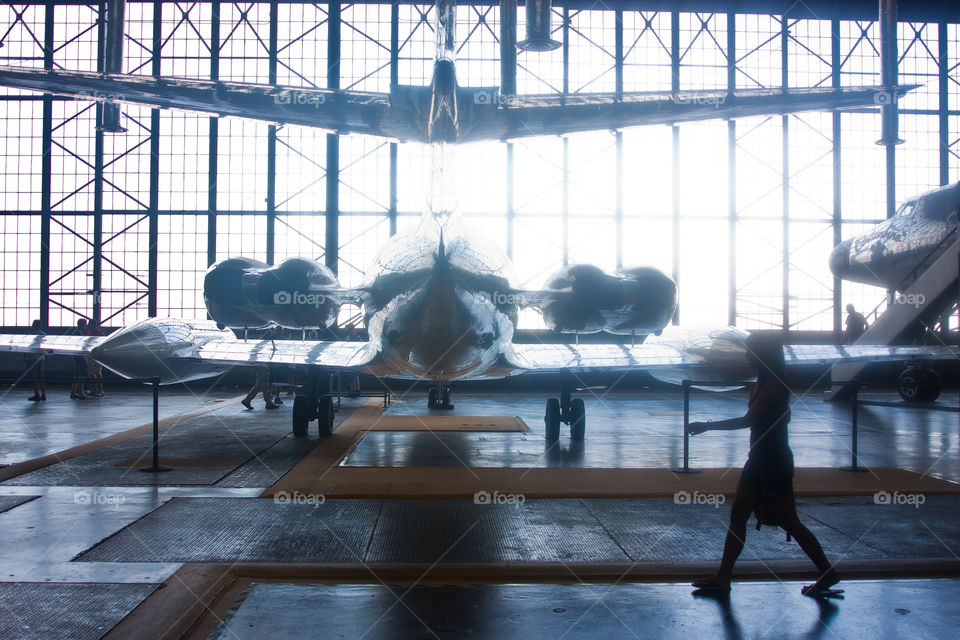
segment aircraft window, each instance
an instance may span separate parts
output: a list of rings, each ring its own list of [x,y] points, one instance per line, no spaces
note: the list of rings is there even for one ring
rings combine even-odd
[[[915,203],[911,202],[903,204],[896,214],[897,217],[909,217],[913,212],[915,208]]]

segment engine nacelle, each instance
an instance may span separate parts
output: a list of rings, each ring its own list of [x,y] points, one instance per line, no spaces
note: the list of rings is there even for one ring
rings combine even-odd
[[[653,267],[636,267],[618,270],[615,275],[609,275],[593,265],[569,265],[551,276],[545,288],[550,292],[546,303],[541,306],[542,315],[549,328],[560,333],[591,333],[601,331],[622,335],[659,333],[673,317],[677,303],[677,287],[671,278]]]
[[[158,377],[162,385],[205,378],[218,375],[231,367],[226,365],[190,357],[199,346],[211,343],[229,343],[238,340],[231,330],[218,328],[215,323],[203,320],[195,321],[186,321],[173,318],[149,318],[110,334],[105,340],[91,350],[91,357],[115,373],[128,378],[145,378]]]
[[[206,274],[204,284],[204,300],[210,316],[223,325],[236,328],[260,328],[275,324],[290,328],[316,329],[329,327],[335,322],[341,301],[335,290],[339,289],[338,279],[329,268],[313,260],[302,258],[291,258],[274,267],[249,258],[230,258],[214,265]]]

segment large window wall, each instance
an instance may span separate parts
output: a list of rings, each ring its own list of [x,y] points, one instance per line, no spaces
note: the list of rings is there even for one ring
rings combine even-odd
[[[301,255],[333,264],[344,286],[358,285],[378,249],[394,233],[410,228],[423,208],[431,169],[429,148],[366,136],[337,136],[308,128],[122,105],[123,135],[96,131],[101,103],[0,88],[0,174],[3,184],[0,218],[0,326],[27,326],[34,317],[59,328],[86,316],[116,327],[153,315],[203,318],[202,277],[209,263],[238,254],[271,262]],[[886,217],[886,168],[877,107],[856,110],[648,127],[462,146],[457,153],[459,208],[512,257],[519,286],[537,288],[563,264],[588,261],[609,270],[637,264],[651,264],[676,277],[680,290],[679,323],[834,332],[842,319],[837,302],[871,309],[884,298],[881,289],[836,282],[826,267],[831,246]],[[597,4],[553,2],[555,52],[518,55],[516,86],[520,93],[568,93],[880,84],[879,24],[844,16],[743,13],[645,11],[641,2]],[[426,84],[431,74],[434,37],[430,2],[180,2],[127,2],[123,69],[131,73],[387,92],[392,83]],[[923,85],[902,101],[895,176],[898,200],[960,178],[960,35],[956,22],[902,22],[898,25],[900,82]],[[104,34],[100,2],[26,2],[0,5],[0,65],[97,71]],[[499,86],[499,4],[479,2],[458,7],[458,80],[462,85]],[[535,311],[521,317],[521,328],[543,327]]]

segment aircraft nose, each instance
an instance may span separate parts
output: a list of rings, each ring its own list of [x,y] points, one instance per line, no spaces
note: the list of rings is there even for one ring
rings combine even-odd
[[[841,278],[845,275],[849,267],[849,257],[851,244],[851,240],[846,240],[835,246],[830,255],[829,262],[829,268],[834,275]]]

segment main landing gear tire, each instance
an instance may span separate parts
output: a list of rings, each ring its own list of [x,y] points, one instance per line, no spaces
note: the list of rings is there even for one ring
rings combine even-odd
[[[310,419],[309,410],[309,401],[306,395],[299,395],[294,398],[292,415],[293,431],[295,437],[306,437],[308,433]]]
[[[332,398],[330,395],[324,395],[319,398],[317,405],[317,410],[319,434],[321,439],[326,437],[332,434],[335,414]]]
[[[934,370],[917,367],[909,367],[901,373],[897,381],[898,391],[902,399],[907,402],[927,403],[934,402],[939,396],[941,392],[942,382],[938,373]]]
[[[561,393],[561,399],[551,398],[547,400],[544,419],[545,423],[545,437],[548,442],[554,442],[559,440],[561,423],[569,424],[571,441],[581,443],[585,438],[585,407],[583,399],[571,399],[569,393]],[[563,405],[565,400],[567,404]]]
[[[443,387],[431,386],[428,392],[428,409],[435,410],[453,410],[454,406],[452,403],[452,393],[451,388],[446,386]]]
[[[571,440],[574,442],[583,442],[585,438],[585,408],[583,399],[572,399],[570,406],[570,418]]]
[[[545,424],[546,441],[552,442],[559,441],[561,420],[560,403],[556,398],[551,398],[546,401]]]

